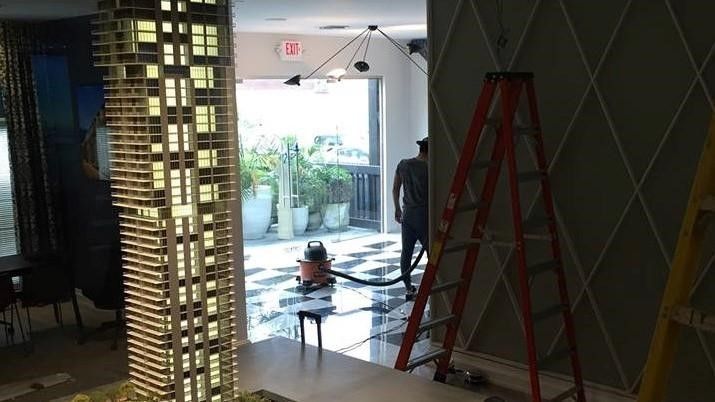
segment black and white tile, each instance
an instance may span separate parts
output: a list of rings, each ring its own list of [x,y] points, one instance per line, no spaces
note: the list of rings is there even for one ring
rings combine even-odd
[[[300,257],[301,248],[287,252],[279,247],[272,250],[267,245],[253,251],[247,244],[247,252],[252,256],[245,261],[246,279],[246,302],[250,340],[255,341],[274,336],[283,336],[295,339],[300,339],[299,321],[296,312],[303,310],[321,314],[323,344],[325,348],[376,363],[393,366],[413,303],[406,301],[404,285],[400,282],[386,287],[367,286],[339,278],[334,286],[301,291],[297,287],[296,276],[300,273],[295,259]],[[399,234],[385,234],[327,244],[328,253],[335,258],[333,269],[367,280],[390,280],[400,276],[399,264],[401,247]],[[306,342],[317,345],[317,331],[314,324],[310,323],[306,325]],[[424,257],[412,275],[414,285],[418,285],[428,258]],[[428,347],[429,340],[423,339],[415,348]]]

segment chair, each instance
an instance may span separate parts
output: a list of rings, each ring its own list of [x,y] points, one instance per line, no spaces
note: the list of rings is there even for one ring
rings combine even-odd
[[[77,319],[76,299],[72,282],[72,272],[66,257],[58,256],[47,256],[36,259],[32,271],[23,277],[22,286],[19,297],[26,311],[29,331],[32,330],[30,314],[30,308],[52,305],[54,310],[55,320],[62,328],[64,325],[62,307],[62,303],[72,300]]]
[[[5,327],[5,338],[10,344],[14,344],[15,326],[15,316],[17,319],[19,328],[23,343],[26,341],[25,335],[16,301],[14,289],[11,278],[5,277],[0,277],[0,326]],[[8,310],[9,312],[9,319],[8,316]]]

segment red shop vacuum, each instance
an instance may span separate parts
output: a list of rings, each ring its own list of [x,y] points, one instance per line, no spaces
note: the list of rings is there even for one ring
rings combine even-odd
[[[300,275],[295,278],[299,282],[298,289],[304,289],[327,286],[333,286],[336,282],[336,278],[332,274],[326,271],[331,270],[333,258],[328,258],[327,251],[322,242],[318,241],[309,241],[304,251],[304,258],[297,260],[300,267]]]

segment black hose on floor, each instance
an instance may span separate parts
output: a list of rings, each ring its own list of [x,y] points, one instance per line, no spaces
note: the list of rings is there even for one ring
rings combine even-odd
[[[396,278],[388,281],[373,281],[361,279],[341,272],[335,271],[330,269],[320,268],[321,271],[326,272],[335,276],[343,278],[363,285],[381,287],[390,286],[402,281],[406,278],[410,276],[419,263],[422,257],[425,252],[425,247],[422,247],[415,260],[408,271]]]

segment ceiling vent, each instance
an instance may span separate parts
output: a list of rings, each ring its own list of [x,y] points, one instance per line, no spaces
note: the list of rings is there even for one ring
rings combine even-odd
[[[322,30],[344,30],[350,28],[350,26],[346,25],[327,25],[323,26],[320,26],[319,29]]]

